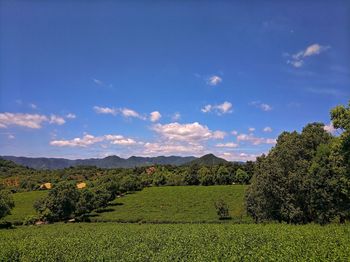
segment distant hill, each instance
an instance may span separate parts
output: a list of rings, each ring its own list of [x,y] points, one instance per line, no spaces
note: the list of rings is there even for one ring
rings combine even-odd
[[[133,156],[129,158],[125,159],[114,155],[115,156],[109,156],[101,159],[97,158],[72,160],[61,158],[34,158],[26,157],[4,156],[0,156],[3,159],[12,161],[17,164],[28,167],[36,169],[61,169],[73,166],[96,166],[102,168],[128,168],[158,164],[161,165],[182,165],[186,163],[191,162],[197,158],[192,156],[187,157],[173,156],[143,157],[139,157]]]
[[[216,155],[210,154],[208,154],[193,160],[188,163],[186,163],[186,165],[190,165],[194,164],[207,166],[211,166],[219,164],[224,164],[229,162],[225,160],[225,159],[214,156]]]

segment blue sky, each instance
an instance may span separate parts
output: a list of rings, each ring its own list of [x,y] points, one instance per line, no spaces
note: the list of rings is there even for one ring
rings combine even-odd
[[[281,131],[301,130],[308,122],[322,121],[332,130],[328,113],[333,106],[347,103],[350,96],[350,5],[347,1],[253,1],[249,4],[244,1],[151,1],[78,1],[0,1],[0,155],[78,158],[101,157],[114,154],[121,156],[192,155],[199,156],[210,152],[230,160],[250,160],[270,149]]]

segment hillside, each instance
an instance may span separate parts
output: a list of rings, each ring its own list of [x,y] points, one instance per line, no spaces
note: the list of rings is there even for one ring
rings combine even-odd
[[[210,154],[206,154],[208,155],[205,155],[188,163],[185,164],[188,165],[192,165],[196,164],[202,166],[200,165],[209,166],[213,166],[215,165],[229,163],[225,159],[214,156],[216,155]]]
[[[233,185],[229,186],[183,186],[161,187],[150,187],[138,192],[132,194],[128,194],[124,197],[115,199],[103,212],[94,214],[91,218],[92,221],[135,222],[139,221],[152,223],[159,222],[173,222],[177,223],[182,222],[216,222],[220,222],[216,213],[214,202],[220,199],[224,200],[229,204],[230,215],[233,219],[225,222],[248,222],[252,220],[246,216],[243,202],[246,186],[244,185]],[[32,206],[36,200],[46,195],[48,191],[34,191],[14,194],[15,206],[11,214],[3,218],[4,220],[19,224],[28,216],[37,214]]]
[[[157,222],[173,222],[177,223],[182,222],[219,222],[214,205],[215,201],[222,199],[228,203],[231,217],[230,222],[243,222],[252,221],[246,215],[244,207],[244,197],[246,186],[242,185],[235,185],[231,186],[184,186],[162,187],[154,187],[146,188],[139,192],[134,193],[121,198],[117,198],[110,207],[107,208],[107,212],[103,212],[92,218],[93,221],[139,222],[139,221],[152,223]]]
[[[28,167],[36,169],[60,169],[77,166],[94,166],[102,168],[130,168],[142,166],[153,165],[157,164],[160,165],[182,165],[196,159],[195,157],[191,156],[186,157],[176,156],[169,156],[147,157],[139,157],[133,156],[126,159],[113,155],[115,156],[109,156],[101,159],[97,158],[72,160],[61,158],[35,158],[27,157],[5,156],[0,156],[3,159],[12,161],[17,164]]]

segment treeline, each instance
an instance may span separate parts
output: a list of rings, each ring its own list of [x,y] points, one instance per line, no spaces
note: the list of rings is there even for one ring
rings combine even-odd
[[[95,181],[90,181],[87,188],[81,189],[77,189],[75,182],[71,181],[59,182],[50,190],[45,198],[37,200],[34,206],[39,215],[26,219],[25,224],[31,224],[40,221],[54,222],[61,221],[66,221],[72,219],[76,221],[88,221],[92,211],[98,211],[107,207],[112,200],[119,196],[132,192],[140,190],[147,186],[197,185],[231,184],[234,181],[244,183],[249,181],[249,174],[239,167],[234,171],[234,165],[222,165],[211,167],[193,165],[185,168],[180,168],[168,166],[149,167],[145,169],[139,168],[136,170],[125,170],[121,173],[122,170],[108,170],[107,174],[100,176]]]
[[[259,157],[255,164],[254,175],[246,196],[246,202],[247,212],[258,222],[270,220],[284,221],[288,223],[306,223],[313,222],[325,224],[335,220],[342,223],[350,219],[350,103],[348,107],[338,106],[331,111],[331,119],[335,128],[339,129],[340,136],[335,137],[326,132],[323,124],[319,123],[308,124],[301,133],[293,132],[284,132],[278,137],[276,146],[266,155]]]
[[[195,164],[188,166],[172,166],[168,165],[164,166],[159,165],[146,167],[108,169],[93,167],[74,167],[57,170],[37,170],[20,166],[10,161],[0,159],[0,188],[5,188],[13,192],[30,191],[39,190],[41,185],[45,183],[50,183],[54,186],[62,181],[81,182],[85,182],[90,186],[100,180],[126,176],[137,177],[137,181],[143,186],[164,186],[187,185],[225,185],[235,183],[244,184],[248,184],[253,174],[253,162],[241,163],[224,163],[212,166],[208,166]]]

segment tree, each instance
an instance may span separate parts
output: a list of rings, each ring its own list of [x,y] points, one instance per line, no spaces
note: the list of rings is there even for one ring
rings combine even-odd
[[[10,214],[11,209],[14,207],[14,202],[10,192],[5,190],[1,190],[0,193],[0,219],[5,216],[9,214]]]
[[[323,124],[317,123],[313,123],[306,126],[299,135],[297,132],[284,132],[278,137],[276,146],[270,151],[268,155],[257,159],[255,166],[255,170],[251,185],[247,191],[246,200],[247,211],[257,222],[265,220],[272,220],[285,221],[289,223],[303,223],[310,222],[308,193],[310,189],[310,185],[308,179],[308,173],[313,159],[320,144],[326,144],[330,142],[331,136],[324,131]]]
[[[198,173],[198,169],[199,169],[198,165],[192,165],[186,170],[184,178],[184,182],[188,185],[197,185],[199,184]]]
[[[97,197],[96,194],[90,189],[83,189],[80,193],[80,194],[77,204],[76,202],[75,214],[79,216],[84,215],[89,213],[98,207],[97,204],[99,203],[96,201]]]
[[[198,176],[200,184],[205,186],[214,185],[215,183],[215,178],[211,171],[208,167],[204,166],[202,166],[198,171]]]
[[[153,175],[153,182],[152,184],[156,186],[162,186],[166,184],[167,182],[166,177],[165,175],[166,171],[160,168],[159,168],[153,173],[152,177]]]
[[[216,172],[216,174],[215,183],[219,185],[224,185],[231,184],[232,181],[231,176],[228,170],[225,166],[221,165]]]
[[[97,187],[93,189],[93,191],[95,195],[94,202],[94,208],[96,209],[100,208],[104,208],[108,206],[109,201],[113,200],[111,193],[108,190],[105,185],[101,185]]]
[[[49,192],[47,197],[38,201],[34,205],[35,209],[37,210],[43,219],[51,222],[70,219],[76,210],[76,205],[79,200],[80,194],[75,185],[71,183],[66,182],[62,182],[55,187],[51,190]]]
[[[217,201],[214,204],[215,207],[220,220],[224,219],[228,219],[230,218],[229,213],[229,209],[227,203],[223,200],[221,199]]]
[[[246,172],[240,168],[236,171],[235,176],[235,182],[242,184],[248,184],[250,179],[250,177],[247,172]]]
[[[337,200],[338,214],[339,212],[340,222],[344,223],[346,218],[350,220],[350,100],[347,107],[337,106],[331,110],[331,118],[334,128],[342,130],[341,136],[337,137],[332,145],[330,158],[332,163],[333,170],[337,173],[339,177],[337,185],[338,191]]]

